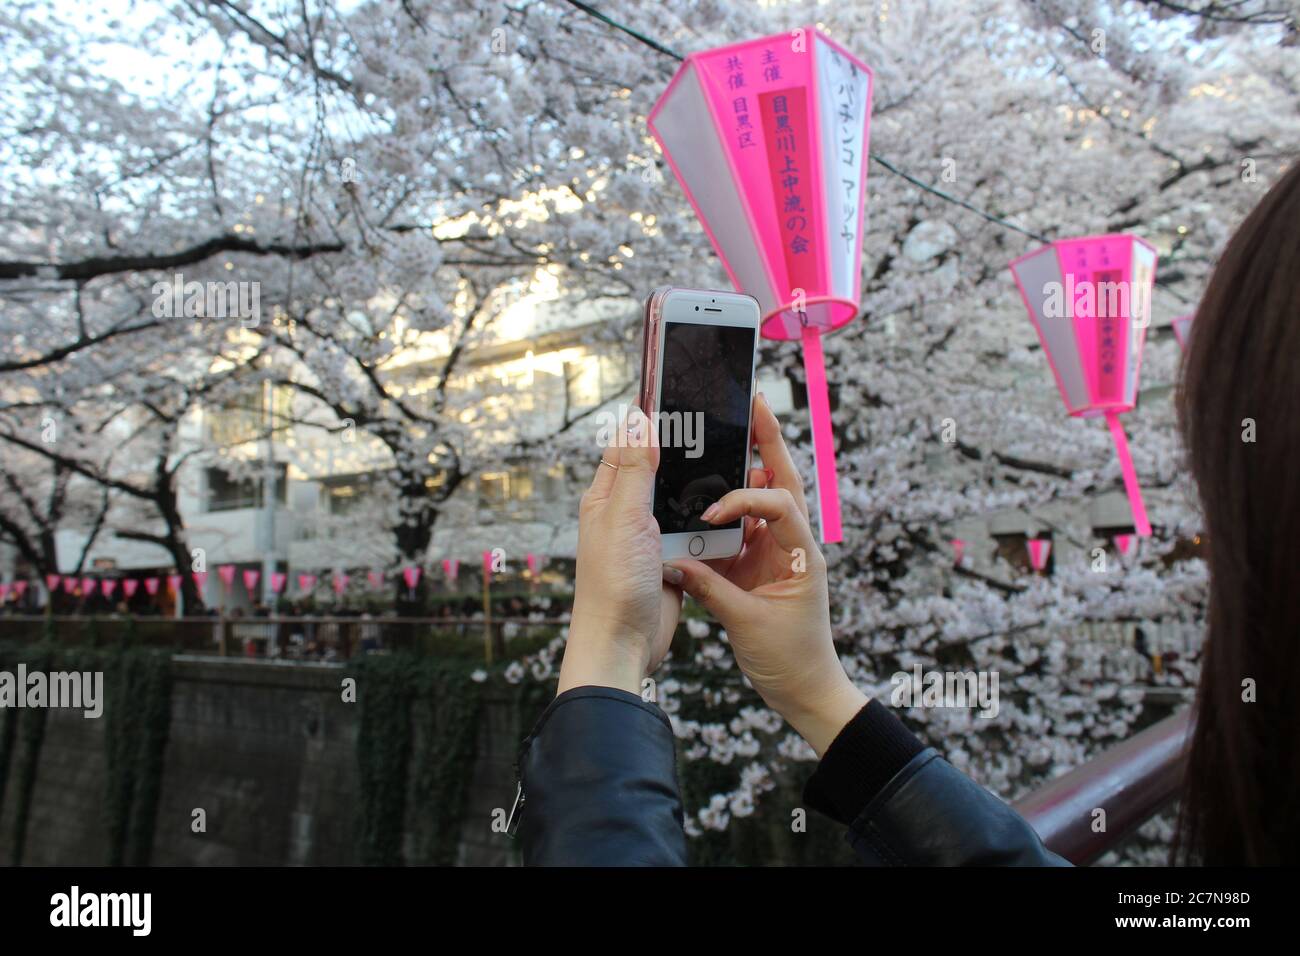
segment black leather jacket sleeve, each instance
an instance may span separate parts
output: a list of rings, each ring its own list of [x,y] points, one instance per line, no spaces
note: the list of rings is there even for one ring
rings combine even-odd
[[[1011,808],[942,758],[936,750],[926,747],[879,700],[872,700],[839,732],[804,789],[805,803],[848,826],[847,840],[860,860],[866,865],[953,866],[1070,865],[1046,849],[1030,825]]]
[[[886,866],[1069,866],[1065,860],[1047,850],[1031,826],[1010,807],[949,764],[933,748],[926,748],[909,762],[849,825],[847,840],[863,864]]]
[[[590,686],[571,689],[550,702],[519,754],[520,797],[518,833],[525,865],[558,866],[684,866],[686,862],[683,814],[676,774],[674,735],[664,711],[623,690]]]
[[[609,688],[585,687],[569,690],[552,701],[521,748],[519,762],[521,797],[519,831],[525,865],[685,865],[686,857],[682,809],[676,777],[674,739],[669,721],[659,708],[629,693]],[[805,802],[848,825],[847,841],[866,865],[1068,865],[1045,848],[1030,826],[1011,809],[912,736],[886,708],[874,701],[852,720],[828,750],[805,791]]]

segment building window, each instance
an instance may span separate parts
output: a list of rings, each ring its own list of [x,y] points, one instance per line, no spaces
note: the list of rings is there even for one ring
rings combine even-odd
[[[263,506],[263,479],[259,476],[255,478],[235,478],[222,468],[208,468],[206,472],[206,512],[217,512],[248,508],[259,508]],[[282,506],[287,500],[286,487],[287,467],[284,463],[276,463],[275,498]]]

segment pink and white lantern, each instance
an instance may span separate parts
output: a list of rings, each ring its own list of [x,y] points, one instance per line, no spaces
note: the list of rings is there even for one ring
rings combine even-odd
[[[459,563],[459,559],[443,559],[442,564],[444,575],[447,581],[454,583],[458,578]]]
[[[954,556],[954,565],[961,565],[964,557],[964,551],[966,544],[965,540],[955,538],[951,540],[951,544]]]
[[[1026,542],[1032,568],[1037,572],[1043,572],[1048,562],[1052,546],[1050,539],[1031,539]]]
[[[258,597],[257,589],[261,572],[257,569],[247,569],[242,572],[242,579],[246,590],[251,600],[257,601]]]
[[[147,577],[143,581],[147,594],[151,596],[157,595],[160,585],[160,579],[157,577]]]
[[[1136,406],[1143,344],[1151,313],[1151,299],[1157,259],[1155,247],[1129,234],[1116,234],[1057,241],[1013,261],[1010,266],[1050,364],[1069,415],[1083,418],[1104,417],[1115,443],[1137,535],[1150,536],[1151,530],[1124,430],[1117,416]]]
[[[126,578],[122,580],[122,587],[124,595],[127,599],[133,598],[138,589],[139,583],[136,579],[130,578]]]
[[[278,595],[282,593],[286,586],[288,577],[286,573],[277,571],[271,573],[270,579],[272,592]]]
[[[372,570],[367,573],[367,578],[370,589],[374,590],[378,590],[383,587],[384,575],[382,571],[376,570]]]
[[[47,591],[51,593],[55,592],[59,586],[62,577],[58,574],[47,574],[44,578]]]
[[[333,573],[332,580],[332,587],[336,595],[342,595],[347,588],[350,580],[350,576],[341,570],[337,570]]]
[[[408,565],[402,569],[403,580],[409,592],[413,595],[422,574],[422,570],[420,566],[416,565]]]
[[[236,574],[236,566],[232,564],[224,564],[217,567],[218,574],[224,590],[228,592],[232,589]]]
[[[28,586],[28,581],[23,579],[13,581],[11,585],[14,594],[15,600],[21,602]]]
[[[1188,346],[1191,329],[1194,318],[1194,313],[1176,317],[1171,320],[1171,325],[1181,350],[1185,352]]]
[[[736,288],[759,300],[764,338],[802,341],[815,456],[822,541],[842,540],[839,495],[822,337],[854,320],[859,308],[865,188],[873,73],[865,63],[815,29],[807,28],[689,55],[653,109],[647,122]]]

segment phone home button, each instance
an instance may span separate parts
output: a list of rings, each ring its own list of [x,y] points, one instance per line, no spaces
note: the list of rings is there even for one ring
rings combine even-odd
[[[701,554],[705,547],[705,539],[700,535],[696,535],[688,540],[688,550],[691,556],[697,556]]]

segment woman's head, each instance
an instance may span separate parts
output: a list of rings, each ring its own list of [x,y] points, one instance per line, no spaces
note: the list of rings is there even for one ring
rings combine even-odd
[[[1295,862],[1300,848],[1300,678],[1300,164],[1296,164],[1269,192],[1234,235],[1220,259],[1192,324],[1179,399],[1180,423],[1203,506],[1210,567],[1209,610],[1198,709],[1180,829],[1180,851],[1209,864]]]

